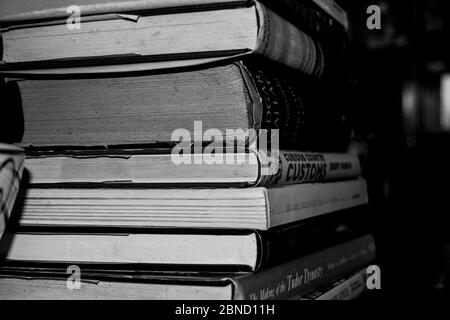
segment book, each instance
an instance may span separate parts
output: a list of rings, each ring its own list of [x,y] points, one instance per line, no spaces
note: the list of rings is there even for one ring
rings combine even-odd
[[[342,54],[346,51],[349,24],[346,12],[332,0],[261,0],[262,3],[300,29],[311,35],[323,46],[327,55],[326,60],[331,59],[342,60]],[[125,15],[130,13],[151,12],[157,13],[183,11],[187,8],[204,9],[214,9],[227,7],[248,5],[251,1],[247,0],[238,1],[234,0],[171,0],[167,1],[149,0],[82,0],[77,3],[77,7],[81,16],[98,15],[112,13]],[[74,4],[63,0],[57,1],[51,0],[35,2],[17,0],[14,4],[4,5],[0,4],[0,23],[4,28],[8,26],[26,24],[42,20],[61,19],[67,19],[75,12],[68,9]],[[195,59],[190,61],[195,65]]]
[[[308,294],[299,298],[298,300],[354,300],[361,296],[365,290],[366,282],[367,271],[368,270],[364,269],[360,271],[349,276],[334,282],[330,285]],[[296,300],[295,298],[292,300]]]
[[[100,234],[92,233],[80,233],[76,234],[55,232],[49,233],[26,233],[18,232],[13,235],[11,244],[6,247],[0,248],[0,254],[8,261],[29,261],[47,263],[91,264],[140,264],[153,265],[154,269],[159,265],[164,265],[163,269],[185,266],[192,268],[196,266],[201,269],[208,268],[219,268],[223,266],[241,267],[248,269],[256,269],[259,262],[258,251],[259,240],[256,232],[245,235],[195,234],[165,233],[161,234],[153,233],[136,234],[119,233]]]
[[[230,141],[240,140],[251,144],[255,142],[261,129],[267,130],[278,129],[279,133],[280,148],[298,150],[336,152],[345,150],[350,136],[341,105],[338,97],[328,97],[322,93],[324,89],[288,72],[274,70],[271,65],[261,68],[252,60],[202,69],[139,76],[17,81],[21,96],[25,127],[21,145],[27,147],[65,146],[69,148],[90,146],[135,145],[162,143],[174,143],[194,141],[208,142],[225,140]]]
[[[267,231],[204,229],[164,229],[88,228],[44,228],[16,228],[5,235],[5,240],[0,245],[0,255],[4,268],[33,267],[40,265],[56,267],[69,264],[79,265],[85,271],[90,269],[141,270],[168,271],[168,270],[208,272],[243,272],[256,271],[291,260],[350,238],[349,233],[338,231],[338,224],[331,219],[318,219],[315,221],[303,222],[271,229]]]
[[[181,155],[172,153],[171,149],[144,149],[140,150],[91,150],[47,152],[43,151],[28,151],[25,165],[29,178],[26,184],[37,187],[42,186],[109,185],[129,185],[144,184],[148,186],[205,186],[244,187],[267,186],[345,180],[358,177],[361,172],[358,157],[350,154],[313,153],[294,151],[280,151],[278,157],[270,156],[256,149],[244,150],[240,153],[235,153],[234,149],[228,152],[211,154],[199,153],[185,154]]]
[[[335,28],[339,25],[344,28],[348,28],[348,19],[344,10],[332,0],[310,0],[292,1],[284,0],[276,3],[272,0],[261,1],[274,10],[280,10],[284,14],[288,15],[293,12],[293,16],[300,17],[297,22],[300,23],[305,27],[311,26],[308,30],[312,32],[316,30],[320,33],[325,28]],[[96,15],[110,13],[127,13],[135,11],[147,11],[152,10],[159,11],[163,10],[190,7],[201,7],[206,8],[229,4],[234,5],[249,3],[251,1],[221,0],[104,0],[79,0],[77,3],[83,15]],[[73,3],[67,0],[48,0],[34,1],[16,0],[15,2],[7,5],[4,3],[0,3],[0,24],[12,24],[23,23],[29,21],[44,20],[58,18],[68,18],[72,14],[67,10]]]
[[[365,236],[339,244],[317,252],[256,273],[203,275],[161,274],[153,274],[126,276],[108,274],[94,275],[83,273],[81,288],[77,290],[68,290],[66,283],[67,275],[64,271],[61,279],[56,272],[13,274],[1,273],[0,280],[0,299],[161,299],[185,299],[257,300],[288,299],[312,291],[367,265],[375,259],[375,245],[371,236]]]
[[[24,150],[16,146],[0,143],[0,240],[6,227],[6,223],[10,216],[14,205],[19,188],[23,170],[23,166],[25,155]]]
[[[56,68],[71,66],[98,66],[90,69],[94,72],[117,72],[131,63],[130,71],[139,69],[144,70],[190,65],[192,60],[199,59],[213,59],[220,60],[246,56],[253,53],[281,63],[291,68],[312,76],[319,77],[323,74],[325,66],[324,55],[321,45],[315,41],[308,35],[260,3],[255,1],[247,6],[203,11],[182,12],[152,15],[112,14],[84,17],[79,29],[69,28],[66,20],[22,26],[18,25],[3,29],[3,60],[6,64],[1,70]],[[113,69],[118,63],[120,69]],[[168,65],[164,65],[164,61],[170,61]]]
[[[263,230],[366,204],[368,200],[365,180],[361,178],[353,180],[321,183],[312,183],[273,187],[241,188],[201,188],[197,189],[121,188],[28,188],[20,192],[15,207],[18,211],[18,224],[24,226],[57,226],[126,227],[145,228],[160,227],[246,229]]]

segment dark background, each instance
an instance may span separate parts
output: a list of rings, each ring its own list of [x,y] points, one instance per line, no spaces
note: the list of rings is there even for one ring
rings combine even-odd
[[[378,263],[381,268],[382,296],[396,298],[407,296],[421,298],[449,296],[450,234],[449,218],[450,212],[450,190],[448,186],[450,175],[450,135],[448,130],[441,122],[444,115],[441,111],[441,77],[448,72],[450,54],[449,45],[450,2],[445,0],[389,0],[377,1],[355,0],[336,0],[348,13],[351,21],[350,86],[350,121],[354,130],[353,134],[354,146],[366,155],[364,173],[368,180],[371,204],[367,224],[371,226],[377,242]],[[379,5],[381,9],[381,30],[369,30],[365,24],[370,15],[366,11],[369,5]]]

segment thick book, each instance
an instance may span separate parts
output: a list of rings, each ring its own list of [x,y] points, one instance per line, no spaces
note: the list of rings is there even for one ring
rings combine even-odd
[[[23,226],[74,226],[111,227],[137,227],[146,228],[157,227],[246,229],[263,230],[363,205],[367,203],[367,189],[365,179],[332,182],[300,184],[267,188],[263,187],[251,188],[225,188],[173,189],[141,188],[96,188],[92,189],[74,188],[28,188],[20,192],[15,207],[18,211],[19,224]]]
[[[2,260],[3,268],[50,266],[56,268],[61,265],[76,264],[86,271],[90,269],[99,270],[107,268],[118,270],[143,270],[217,272],[231,271],[238,272],[252,272],[285,262],[334,244],[349,239],[351,235],[345,232],[339,232],[336,222],[331,219],[315,219],[310,221],[274,228],[267,231],[194,229],[135,229],[113,228],[106,229],[60,228],[17,228],[6,234],[4,240],[0,245],[0,256]]]
[[[138,76],[77,79],[33,80],[17,81],[21,98],[25,126],[23,137],[18,139],[22,146],[40,147],[45,146],[103,146],[137,144],[173,143],[195,141],[207,142],[225,140],[247,140],[249,145],[255,141],[261,129],[279,129],[280,147],[284,149],[333,152],[345,150],[350,136],[339,97],[323,94],[328,90],[291,73],[275,70],[271,64],[262,67],[254,61],[244,61],[203,69]]]
[[[25,154],[24,150],[16,146],[0,143],[0,240],[6,227],[6,222],[7,222],[13,209],[22,176]]]
[[[322,46],[310,36],[257,1],[246,6],[208,10],[200,10],[154,14],[111,14],[83,17],[79,29],[69,27],[66,20],[12,26],[2,30],[3,49],[3,71],[20,69],[39,70],[47,68],[47,73],[59,73],[71,70],[76,73],[91,72],[112,72],[157,69],[178,66],[183,66],[256,54],[281,63],[291,68],[312,76],[319,77],[323,74],[326,63]],[[89,67],[81,70],[71,69],[72,66]],[[51,68],[66,68],[51,71]]]
[[[193,153],[189,155],[174,153],[169,149],[143,149],[136,150],[78,151],[54,152],[48,153],[40,151],[28,152],[25,164],[29,176],[28,185],[38,186],[111,185],[131,185],[144,184],[148,186],[205,186],[242,187],[265,186],[318,182],[352,179],[358,177],[361,173],[358,156],[349,154],[301,152],[297,151],[279,151],[278,156],[269,157],[266,153],[256,149],[244,150],[240,153],[233,152],[208,154],[202,153]]]
[[[372,236],[366,236],[330,247],[277,266],[256,273],[203,275],[177,275],[165,274],[124,276],[107,274],[90,277],[88,273],[83,273],[81,286],[80,290],[67,290],[67,274],[63,273],[59,280],[56,272],[50,272],[32,275],[28,273],[22,275],[2,273],[0,277],[0,299],[179,299],[192,300],[196,299],[247,300],[256,300],[287,299],[313,291],[369,264],[375,259],[375,245]]]

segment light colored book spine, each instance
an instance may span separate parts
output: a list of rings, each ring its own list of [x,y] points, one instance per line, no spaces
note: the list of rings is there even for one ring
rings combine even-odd
[[[257,2],[256,5],[260,23],[257,44],[253,51],[270,59],[284,64],[292,68],[313,76],[320,77],[324,70],[324,59],[321,46],[317,43],[308,35],[294,26],[261,4]]]
[[[365,269],[344,281],[333,288],[317,297],[315,300],[353,300],[357,298],[364,292],[365,288],[365,275],[364,277]]]
[[[266,158],[263,152],[257,152],[262,167],[269,166],[271,170],[263,170],[269,172],[277,172],[271,175],[262,175],[258,185],[265,186],[284,185],[327,181],[348,179],[358,177],[361,173],[360,165],[357,156],[349,154],[325,153],[302,152],[296,151],[280,151],[279,156],[275,159]]]
[[[268,194],[267,198],[269,203],[268,226],[273,227],[291,223],[354,207],[367,204],[368,202],[367,186],[365,180],[361,178],[353,180],[324,183],[314,183],[265,189]]]

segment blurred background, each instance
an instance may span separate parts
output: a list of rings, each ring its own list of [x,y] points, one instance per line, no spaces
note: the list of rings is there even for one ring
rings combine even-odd
[[[450,60],[450,18],[450,2],[445,0],[394,0],[375,1],[357,0],[336,0],[348,12],[351,21],[350,90],[350,119],[353,129],[353,148],[365,156],[365,174],[369,182],[371,206],[371,212],[368,223],[376,236],[377,242],[378,262],[381,268],[382,296],[401,297],[411,295],[415,297],[449,296],[450,288],[450,201]],[[366,24],[369,16],[367,9],[372,4],[381,8],[381,30],[369,30]]]

